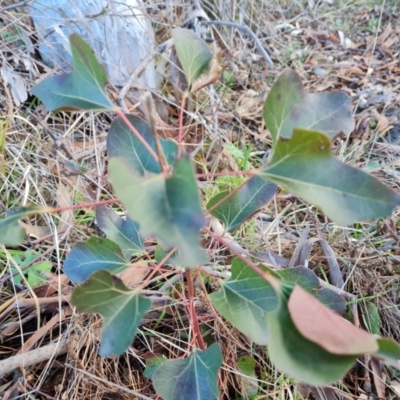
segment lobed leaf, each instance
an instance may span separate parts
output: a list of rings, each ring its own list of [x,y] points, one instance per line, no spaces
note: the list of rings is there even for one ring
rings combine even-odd
[[[218,194],[209,201],[206,207],[209,210],[227,196],[227,200],[226,200],[210,211],[210,214],[219,220],[224,224],[227,231],[232,231],[239,227],[243,222],[249,218],[262,207],[269,203],[276,191],[276,185],[271,183],[266,182],[261,177],[255,176],[247,180],[232,196],[228,197],[229,192],[225,191]]]
[[[218,344],[214,343],[205,351],[196,350],[184,359],[167,361],[161,364],[153,374],[153,384],[156,391],[164,400],[211,400],[219,398],[219,393],[217,385],[217,378],[219,369],[222,364],[222,355],[221,350]]]
[[[264,120],[273,138],[274,144],[280,138],[290,139],[294,128],[299,128],[322,131],[331,138],[342,132],[348,135],[354,128],[354,121],[351,111],[351,100],[344,92],[335,92],[307,94],[299,76],[294,70],[286,69],[277,80],[273,86],[265,102],[263,113]]]
[[[72,34],[69,39],[70,43],[73,61],[73,70],[71,73],[54,76],[47,78],[33,87],[31,93],[39,98],[49,111],[68,110],[113,110],[115,107],[106,93],[105,86],[108,82],[107,75],[104,68],[97,60],[92,49],[78,34]]]
[[[362,220],[389,216],[395,207],[400,204],[400,195],[381,183],[377,179],[358,169],[342,163],[330,154],[330,140],[325,134],[318,132],[301,129],[294,129],[293,135],[289,140],[281,139],[277,142],[272,158],[268,166],[262,170],[262,177],[282,186],[320,208],[326,215],[338,224],[346,225]]]
[[[90,277],[94,272],[101,270],[108,270],[115,273],[119,272],[127,266],[128,262],[123,255],[120,247],[115,243],[109,239],[96,237],[91,237],[89,240],[75,244],[67,256],[64,263],[64,272],[68,278],[75,283],[81,283]]]
[[[112,209],[105,206],[98,206],[96,209],[96,221],[99,228],[106,234],[107,238],[118,244],[122,251],[122,253],[125,259],[130,260],[134,254],[142,254],[144,251],[144,245],[139,233],[139,226],[127,216],[125,219],[121,217],[114,211]]]
[[[233,325],[257,344],[264,345],[268,344],[268,336],[267,313],[275,309],[278,305],[278,298],[276,293],[269,282],[262,278],[240,259],[236,258],[232,263],[232,277],[227,281],[222,281],[220,291],[213,293],[209,296],[212,303],[219,313]]]
[[[20,220],[25,217],[34,214],[49,211],[48,207],[36,206],[27,206],[15,211],[7,211],[5,219],[0,220],[0,243],[8,247],[18,246],[24,241],[26,233],[19,223]]]
[[[120,279],[112,275],[106,271],[98,271],[91,276],[88,281],[76,287],[72,295],[72,303],[79,311],[87,313],[97,313],[101,314],[104,320],[102,329],[100,355],[104,356],[115,355],[120,355],[124,353],[132,342],[137,328],[144,315],[149,311],[151,305],[151,301],[141,296],[137,290],[131,291],[124,285]]]
[[[180,62],[187,79],[189,90],[194,82],[209,65],[212,59],[212,54],[207,45],[207,44],[192,31],[184,28],[176,28],[172,30],[172,35],[174,42],[176,51]]]
[[[129,168],[125,160],[111,158],[109,162],[109,179],[118,197],[126,208],[129,215],[139,223],[141,235],[145,237],[156,237],[164,248],[178,248],[178,255],[175,261],[178,265],[192,267],[203,263],[207,260],[205,251],[199,248],[199,231],[206,223],[201,209],[197,184],[192,163],[188,157],[184,156],[176,162],[172,176],[167,177],[163,174],[148,174],[144,176],[140,176]]]
[[[107,136],[107,151],[109,158],[124,158],[131,170],[137,172],[142,175],[146,172],[150,172],[157,173],[161,172],[159,163],[153,158],[149,152],[131,131],[119,116],[112,123]],[[152,132],[147,122],[137,117],[128,114],[126,117],[152,149],[156,152],[156,148]],[[167,163],[172,166],[177,152],[177,143],[171,140],[166,140],[159,138]]]

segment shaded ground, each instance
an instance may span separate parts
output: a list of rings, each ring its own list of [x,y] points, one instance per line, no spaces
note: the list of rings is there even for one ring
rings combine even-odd
[[[261,112],[264,99],[276,77],[287,66],[300,73],[308,91],[343,90],[352,97],[356,128],[349,138],[338,137],[332,150],[341,159],[373,174],[399,191],[400,115],[400,47],[399,6],[396,1],[387,1],[381,6],[372,1],[339,1],[334,5],[324,2],[278,1],[251,3],[241,10],[233,3],[203,2],[204,9],[212,18],[229,21],[242,21],[254,31],[274,62],[275,70],[270,70],[250,39],[244,33],[226,28],[218,28],[232,54],[221,81],[214,85],[215,93],[205,90],[196,96],[193,108],[200,117],[190,125],[191,150],[203,143],[195,159],[200,165],[237,170],[241,152],[250,151],[250,161],[256,164],[270,146],[271,139],[262,122]],[[60,310],[59,295],[70,296],[71,285],[62,273],[63,258],[75,243],[97,233],[92,209],[84,209],[56,216],[37,217],[25,222],[31,240],[23,248],[8,250],[0,249],[0,360],[6,360],[21,350],[44,349],[50,343],[60,340],[59,347],[50,349],[52,355],[24,370],[19,369],[0,377],[0,392],[5,398],[98,399],[135,398],[134,391],[152,397],[154,392],[150,381],[143,377],[144,361],[151,352],[172,357],[181,354],[182,339],[187,335],[187,313],[178,303],[160,320],[160,310],[154,309],[145,320],[131,350],[124,357],[104,359],[97,355],[101,317],[76,314],[65,301]],[[0,198],[3,209],[14,209],[25,203],[59,205],[89,201],[110,195],[108,186],[99,178],[106,172],[105,140],[110,121],[107,116],[88,114],[49,114],[31,98],[17,106],[10,87],[4,85],[4,77],[0,92]],[[390,219],[366,222],[344,229],[323,222],[316,211],[292,196],[281,193],[271,205],[262,211],[266,218],[249,221],[236,235],[236,240],[244,247],[278,254],[290,260],[307,226],[312,238],[320,228],[333,250],[346,283],[346,291],[357,296],[362,327],[369,326],[372,303],[379,312],[378,328],[381,335],[400,340],[399,283],[400,259],[398,210]],[[305,387],[282,375],[269,365],[264,348],[252,346],[243,336],[215,314],[205,295],[216,288],[199,278],[197,309],[204,325],[212,329],[224,352],[224,367],[220,375],[222,399],[241,399],[245,388],[238,371],[237,358],[243,355],[251,355],[256,362],[256,373],[260,381],[260,395],[254,398],[372,398],[382,392],[386,398],[400,398],[398,371],[370,364],[369,358],[362,359],[342,383],[333,388],[319,389]],[[45,73],[38,58],[28,58],[18,27],[35,34],[24,8],[8,10],[0,15],[0,57],[31,88]],[[13,267],[12,258],[21,268],[49,260],[52,269],[45,274],[48,282],[35,290],[35,297],[50,300],[36,305],[35,298],[23,284],[12,284],[8,268]],[[153,7],[152,14],[159,43],[169,38],[171,26],[181,26],[191,12],[184,3],[171,6]],[[308,259],[308,265],[323,277],[328,267],[326,256],[315,244]],[[84,175],[75,175],[69,168],[63,146],[88,170]],[[206,155],[215,129],[225,143],[224,151]],[[176,128],[178,108],[171,105],[164,108],[164,124]],[[161,96],[173,100],[171,83],[162,87]],[[226,254],[221,251],[215,253],[215,262],[223,265]],[[27,301],[18,308],[14,305],[17,295]],[[271,227],[267,224],[282,212],[279,223]],[[213,184],[228,187],[236,183],[228,180]]]

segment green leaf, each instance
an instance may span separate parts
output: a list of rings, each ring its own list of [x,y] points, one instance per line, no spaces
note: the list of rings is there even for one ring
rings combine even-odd
[[[154,259],[156,263],[160,263],[170,252],[173,248],[165,249],[158,243],[157,244],[154,253]],[[174,252],[164,263],[164,265],[167,265],[178,266],[176,262],[177,256],[177,252]]]
[[[347,225],[362,220],[389,216],[395,207],[400,204],[400,195],[381,183],[377,179],[358,169],[347,165],[339,161],[330,154],[330,139],[322,133],[300,129],[295,129],[290,140],[280,139],[277,144],[270,163],[262,172],[263,177],[283,186],[288,190],[298,195],[321,209],[327,216],[340,225]]]
[[[379,348],[378,351],[372,354],[375,357],[382,359],[387,364],[395,367],[400,370],[400,345],[392,339],[382,338],[378,338],[377,340]]]
[[[344,315],[347,305],[346,300],[341,296],[328,288],[323,288],[319,290],[311,292],[320,302],[338,314],[342,316]]]
[[[39,263],[33,265],[24,271],[25,273],[28,284],[32,288],[41,284],[47,281],[47,277],[41,273],[50,273],[52,268],[52,264],[48,260],[43,262]],[[14,278],[14,282],[18,284],[22,282],[22,276],[18,274]],[[18,271],[12,267],[12,274]]]
[[[227,281],[222,281],[220,290],[210,295],[210,299],[217,311],[234,326],[256,343],[262,345],[268,344],[268,336],[267,313],[275,309],[278,305],[278,298],[270,283],[261,277],[246,264],[242,260],[235,258],[232,264],[232,277]]]
[[[25,231],[20,225],[18,221],[25,217],[33,214],[46,212],[50,209],[48,207],[36,206],[27,206],[15,211],[8,211],[6,214],[6,218],[0,221],[0,242],[7,247],[11,247],[20,245],[24,241],[25,237]]]
[[[102,329],[101,346],[99,353],[101,356],[120,355],[124,353],[132,342],[137,328],[144,315],[148,312],[151,306],[151,301],[141,296],[137,290],[131,291],[124,285],[120,279],[112,275],[106,271],[98,271],[90,277],[88,281],[76,287],[72,295],[72,303],[79,311],[87,313],[97,313],[101,314],[104,320]]]
[[[275,143],[280,138],[290,139],[294,128],[301,128],[322,131],[331,138],[342,132],[348,135],[354,128],[354,122],[351,111],[351,100],[344,92],[338,92],[307,94],[299,76],[294,70],[287,69],[280,76],[273,86],[266,100],[264,107],[263,114],[266,125],[270,132]]]
[[[21,255],[13,255],[14,260],[23,271],[23,276],[21,276],[16,268],[11,268],[11,272],[14,276],[13,275],[13,280],[15,284],[19,284],[24,283],[22,278],[25,278],[27,282],[30,287],[34,287],[39,285],[42,283],[47,281],[47,277],[41,273],[50,273],[52,266],[51,261],[46,261],[39,263],[34,264],[27,268],[25,268],[35,260],[40,255],[41,254],[31,250],[27,250]]]
[[[146,367],[144,372],[143,373],[144,377],[148,379],[153,379],[153,377],[154,373],[159,366],[164,363],[168,361],[166,358],[158,356],[154,356],[146,359]]]
[[[217,386],[217,379],[218,371],[222,364],[222,355],[221,350],[218,344],[214,343],[205,351],[196,350],[185,359],[173,360],[165,362],[157,368],[153,375],[153,384],[156,391],[164,400],[211,400],[219,398],[219,392]]]
[[[342,316],[347,306],[347,302],[340,296],[328,288],[319,289],[320,284],[317,275],[311,270],[304,267],[297,267],[293,268],[288,268],[277,271],[276,273],[283,281],[292,285],[297,284],[317,298],[320,302],[339,314]]]
[[[176,162],[172,176],[167,177],[163,174],[148,174],[144,176],[139,176],[130,169],[125,160],[110,158],[109,163],[109,179],[118,197],[126,208],[129,215],[139,223],[142,237],[156,237],[164,248],[178,248],[178,256],[175,262],[181,266],[192,267],[203,263],[207,260],[205,251],[199,248],[199,231],[206,223],[201,209],[197,184],[192,163],[188,157],[184,156]]]
[[[185,73],[189,88],[189,90],[193,83],[209,65],[212,59],[212,54],[205,42],[196,35],[193,31],[182,28],[176,28],[172,30],[172,35],[179,60]]]
[[[108,82],[107,76],[103,67],[97,60],[91,48],[81,37],[76,34],[72,34],[69,39],[72,53],[73,63],[73,72],[47,78],[36,85],[30,92],[39,98],[45,105],[47,109],[51,111],[66,110],[113,110],[115,107],[106,93],[105,86]]]
[[[379,335],[381,326],[381,322],[378,309],[377,308],[373,302],[369,301],[365,301],[362,305],[363,310],[362,315],[365,325],[370,333],[377,335]]]
[[[232,231],[239,227],[244,221],[250,217],[262,207],[269,203],[276,191],[276,185],[267,182],[258,176],[254,176],[247,180],[233,195],[229,197],[210,212],[215,217],[225,224],[226,231]],[[218,194],[209,201],[206,207],[208,210],[218,203],[230,193],[226,191]]]
[[[134,254],[142,254],[144,251],[144,245],[139,233],[139,226],[127,216],[125,219],[120,217],[115,211],[105,206],[98,206],[96,209],[96,222],[100,229],[106,234],[107,238],[118,244],[122,251],[122,253],[125,259],[130,260]]]
[[[76,283],[81,283],[90,277],[95,272],[101,270],[108,270],[115,273],[120,272],[127,266],[128,262],[123,256],[120,247],[115,243],[109,239],[96,237],[91,237],[88,241],[75,244],[69,253],[64,263],[64,272],[70,280]]]
[[[270,358],[277,368],[288,374],[296,379],[312,385],[320,386],[329,384],[338,380],[346,373],[355,362],[357,357],[352,355],[348,356],[339,355],[330,353],[315,343],[305,338],[297,329],[293,322],[289,313],[286,301],[282,298],[277,309],[267,314],[269,330],[269,344],[268,349]]]
[[[319,287],[319,282],[318,278],[313,271],[305,267],[299,266],[301,267],[289,268],[280,270],[276,272],[279,277],[284,281],[294,286],[296,284],[300,285],[304,290],[310,291]]]
[[[142,175],[146,172],[161,173],[160,164],[150,155],[148,151],[127,126],[119,116],[112,123],[107,136],[107,153],[110,158],[124,158],[132,170]],[[127,118],[153,150],[156,151],[153,135],[147,122],[131,115],[126,115]],[[177,143],[171,140],[166,140],[159,138],[167,163],[172,166],[177,152]]]
[[[237,360],[237,365],[241,373],[246,376],[239,376],[241,381],[244,392],[245,397],[251,397],[257,395],[258,391],[258,384],[257,377],[255,372],[256,364],[255,360],[250,356],[246,355],[241,357]]]

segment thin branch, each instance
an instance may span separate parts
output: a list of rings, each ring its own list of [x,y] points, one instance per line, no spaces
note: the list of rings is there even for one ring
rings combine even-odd
[[[263,47],[261,43],[257,37],[251,30],[248,26],[232,22],[215,20],[209,20],[205,21],[201,21],[200,23],[204,25],[217,25],[226,26],[238,29],[243,31],[249,35],[253,40],[258,50],[261,54],[270,68],[274,70],[274,66],[272,61],[269,55]]]
[[[179,118],[179,122],[178,141],[178,153],[177,157],[178,159],[181,157],[182,143],[183,133],[183,129],[184,111],[187,98],[187,95],[184,94],[182,97],[180,108]]]
[[[187,283],[188,290],[189,304],[189,313],[192,325],[193,325],[193,330],[195,338],[197,341],[201,350],[205,351],[207,347],[202,336],[197,316],[194,305],[194,298],[195,296],[194,291],[193,278],[191,272],[191,270],[187,268],[185,271],[185,275]]]
[[[74,160],[74,156],[73,155],[66,146],[60,138],[56,137],[53,133],[30,109],[26,109],[30,115],[35,121],[37,123],[42,127],[43,131],[49,135],[52,139],[56,147],[62,149],[70,160]]]
[[[70,210],[82,208],[96,207],[96,206],[112,204],[120,202],[119,201],[119,199],[113,198],[115,199],[104,200],[96,202],[82,203],[70,206],[55,208],[49,208],[44,210],[43,212],[48,212],[55,213]],[[41,213],[40,210],[35,212],[37,213]]]
[[[0,361],[0,376],[6,375],[17,369],[21,367],[25,368],[48,360],[62,354],[67,353],[68,347],[67,340],[61,340],[58,342],[49,344],[45,346],[29,351],[29,352],[14,356]]]
[[[26,0],[18,3],[12,4],[4,7],[0,9],[0,13],[2,13],[6,11],[10,11],[11,10],[19,7],[23,7],[28,5],[34,0]]]

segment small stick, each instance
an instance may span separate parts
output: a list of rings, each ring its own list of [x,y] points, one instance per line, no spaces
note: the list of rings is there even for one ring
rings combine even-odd
[[[4,7],[0,9],[0,13],[14,9],[19,7],[23,7],[29,5],[30,2],[32,2],[32,0],[26,0],[18,3],[12,4]]]
[[[62,354],[67,353],[68,349],[67,339],[65,339],[30,351],[29,352],[17,355],[0,361],[0,376],[6,375],[10,373],[16,369],[21,367],[25,368],[45,361]]]
[[[49,135],[52,139],[56,147],[62,149],[70,160],[74,160],[74,156],[72,154],[63,142],[63,141],[56,137],[50,129],[35,115],[30,109],[27,110],[31,116],[35,121],[37,123],[42,127],[43,131]]]
[[[226,26],[234,28],[236,28],[243,31],[249,35],[253,40],[257,48],[265,60],[268,65],[271,69],[275,69],[272,61],[270,57],[263,47],[262,47],[261,43],[257,37],[251,30],[248,26],[232,22],[215,20],[208,20],[206,21],[201,21],[200,23],[204,25],[217,25]]]

